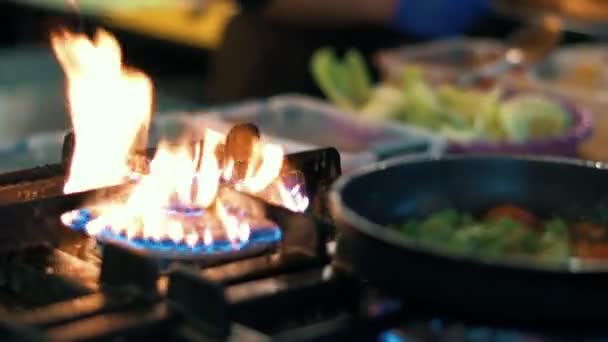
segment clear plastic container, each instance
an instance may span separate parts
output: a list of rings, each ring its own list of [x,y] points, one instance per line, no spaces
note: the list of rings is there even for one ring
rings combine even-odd
[[[579,149],[582,156],[589,159],[608,161],[608,70],[604,67],[608,61],[608,45],[599,45],[578,44],[562,48],[554,52],[543,61],[529,71],[527,81],[531,87],[546,89],[554,93],[568,97],[581,104],[591,109],[594,114],[594,132],[591,138],[581,145]]]
[[[343,171],[347,172],[361,166],[383,159],[405,154],[422,154],[439,155],[446,149],[444,140],[419,129],[387,124],[377,124],[359,120],[349,113],[343,113],[328,104],[305,96],[295,95],[286,95],[263,100],[246,102],[234,105],[207,109],[200,112],[183,112],[169,113],[157,116],[150,125],[150,134],[149,145],[153,146],[163,139],[177,139],[185,136],[192,141],[202,139],[207,128],[226,134],[236,122],[250,122],[259,126],[264,141],[281,144],[287,154],[322,147],[336,147],[341,154]],[[66,130],[32,135],[19,140],[12,144],[0,145],[0,173],[60,162],[63,138]]]
[[[529,75],[532,82],[536,84],[558,92],[564,92],[579,99],[608,102],[608,70],[604,67],[608,61],[608,45],[596,45],[579,44],[557,50],[550,55],[541,63],[531,69]]]
[[[468,72],[499,59],[507,48],[498,41],[490,39],[453,38],[451,39],[400,47],[381,51],[377,53],[374,59],[375,66],[388,81],[400,79],[404,65],[418,65],[424,67],[429,78],[434,81],[440,82],[453,80],[461,72]]]
[[[421,67],[424,71],[427,78],[432,84],[453,83],[460,74],[471,72],[497,60],[503,56],[507,47],[499,41],[488,39],[470,38],[457,38],[446,40],[407,46],[379,52],[375,61],[377,67],[384,77],[384,81],[391,83],[400,81],[405,65],[413,65]],[[528,92],[546,95],[551,95],[555,93],[563,96],[557,97],[571,114],[575,124],[570,131],[563,136],[545,140],[531,141],[521,144],[505,142],[499,143],[492,143],[481,141],[465,144],[454,142],[448,142],[448,153],[507,153],[545,155],[555,155],[573,157],[578,155],[579,147],[588,145],[584,142],[589,138],[591,127],[590,111],[593,107],[575,98],[571,102],[571,97],[566,94],[552,91],[546,87],[529,81],[525,70],[515,69],[497,77],[481,87],[498,84],[504,89],[516,92]]]
[[[372,122],[366,120],[358,119],[354,113],[346,113],[327,103],[307,96],[294,94],[277,96],[264,101],[254,102],[222,109],[202,118],[217,119],[230,123],[249,122],[256,124],[265,135],[284,139],[311,147],[336,147],[342,156],[342,166],[345,172],[370,163],[399,155],[410,154],[420,154],[439,155],[444,152],[446,145],[445,140],[424,130],[409,126]]]

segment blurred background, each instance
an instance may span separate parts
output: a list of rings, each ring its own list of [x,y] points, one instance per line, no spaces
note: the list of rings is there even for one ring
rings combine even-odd
[[[128,64],[142,69],[153,78],[156,89],[156,112],[162,115],[179,111],[199,110],[210,105],[224,104],[288,93],[297,93],[319,97],[325,96],[310,73],[310,58],[319,47],[330,46],[340,52],[350,48],[358,48],[370,65],[374,80],[390,78],[390,69],[406,60],[429,65],[451,65],[460,68],[471,60],[463,57],[462,51],[474,50],[475,57],[499,58],[502,50],[514,42],[514,35],[525,23],[552,15],[560,19],[560,35],[554,45],[550,42],[556,37],[534,37],[531,46],[549,42],[551,53],[576,43],[602,49],[607,34],[608,3],[602,0],[566,1],[489,1],[426,1],[430,6],[410,1],[355,1],[358,5],[338,0],[316,1],[281,0],[267,1],[197,0],[114,0],[6,0],[0,3],[0,144],[10,144],[24,136],[69,128],[69,122],[65,112],[63,75],[49,48],[49,33],[61,27],[93,32],[96,27],[105,27],[118,37]],[[593,91],[572,93],[601,113],[605,95],[595,92],[603,87],[602,83],[593,84]],[[583,154],[592,159],[608,159],[602,133],[596,133],[593,147],[583,147]],[[440,43],[455,36],[477,40],[448,48]],[[596,65],[594,52],[572,57],[568,61],[588,61],[585,65]],[[428,42],[440,42],[438,46],[429,50],[412,48]],[[481,37],[499,45],[496,50],[478,42]],[[434,5],[449,7],[437,14],[428,9]],[[544,75],[553,75],[550,69],[558,64],[543,65]],[[530,86],[527,79],[520,77],[517,82]],[[579,68],[569,64],[557,68]],[[542,61],[549,60],[544,52]],[[454,22],[451,28],[446,22]]]

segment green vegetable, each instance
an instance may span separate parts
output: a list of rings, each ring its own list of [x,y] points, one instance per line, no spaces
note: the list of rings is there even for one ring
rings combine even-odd
[[[443,107],[452,115],[456,115],[466,121],[470,126],[474,120],[475,109],[479,106],[480,96],[477,91],[459,89],[455,87],[447,85],[444,85],[437,88],[437,95]]]
[[[346,110],[355,110],[357,107],[352,95],[348,81],[349,75],[349,70],[340,63],[337,58],[334,50],[329,48],[323,48],[318,50],[313,54],[311,64],[311,70],[313,77],[324,94],[328,98],[339,107]]]
[[[560,237],[564,236],[568,234],[568,228],[566,224],[563,220],[558,218],[555,218],[545,223],[544,228],[546,232],[554,235]]]
[[[356,50],[347,50],[344,60],[340,60],[333,49],[329,48],[323,48],[318,50],[313,54],[311,62],[311,70],[313,77],[320,88],[327,97],[338,106],[343,109],[350,110],[354,110],[367,103],[370,97],[372,87],[371,86],[370,75],[362,55]]]
[[[363,57],[359,51],[350,49],[345,53],[345,62],[350,73],[350,77],[349,79],[352,90],[353,96],[356,100],[358,106],[363,105],[369,101],[371,94],[371,89],[372,89],[370,73]]]
[[[489,92],[483,92],[476,90],[464,90],[445,85],[438,88],[438,94],[445,112],[450,114],[449,119],[445,124],[440,127],[439,133],[451,140],[462,142],[471,142],[477,140],[484,139],[493,141],[500,140],[504,135],[499,121],[500,105],[500,98],[501,92],[498,87]]]
[[[455,227],[454,233],[451,239],[447,239],[442,242],[438,241],[436,242],[440,247],[442,243],[447,243],[447,247],[451,252],[460,253],[458,252],[472,253],[476,253],[483,244],[484,236],[484,227],[476,224],[470,224],[472,225]]]
[[[465,89],[447,85],[435,87],[428,82],[422,69],[415,66],[405,66],[401,79],[394,82],[380,84],[374,88],[371,84],[370,72],[361,54],[357,50],[349,49],[341,60],[332,48],[322,48],[315,52],[311,61],[312,76],[326,97],[341,109],[360,112],[365,117],[381,120],[394,119],[434,131],[451,140],[466,143],[483,140],[492,142],[507,141],[523,143],[531,139],[542,139],[564,134],[571,125],[571,117],[558,103],[539,96],[529,95],[520,95],[506,101],[502,99],[502,90],[498,87],[489,92],[475,89]]]
[[[569,246],[568,227],[562,219],[552,219],[543,223],[540,231],[533,229],[520,221],[507,217],[479,220],[467,213],[462,213],[452,209],[446,209],[428,216],[422,220],[408,220],[399,226],[399,230],[405,235],[419,243],[436,247],[454,253],[464,253],[473,254],[483,258],[494,259],[516,256],[529,256],[546,263],[565,263],[570,255]]]
[[[491,141],[495,141],[502,140],[505,136],[504,130],[500,122],[500,114],[502,110],[500,99],[502,92],[499,88],[494,88],[493,90],[483,95],[479,102],[479,109],[474,118],[474,123],[475,131],[479,133],[481,137]]]
[[[420,223],[416,220],[410,220],[402,225],[401,227],[401,231],[405,234],[409,236],[417,236],[420,232]]]
[[[477,131],[471,128],[466,128],[458,129],[460,128],[455,128],[449,125],[442,125],[440,129],[439,128],[439,133],[450,140],[465,143],[469,143],[479,139],[480,135]]]
[[[422,70],[416,67],[406,67],[404,70],[402,87],[404,96],[407,103],[407,109],[400,118],[411,123],[429,128],[437,128],[441,125],[445,118],[438,98],[430,86],[425,82]]]
[[[538,259],[543,262],[561,264],[565,263],[568,258],[570,254],[568,239],[562,236],[563,237],[556,236],[552,234],[543,234],[543,235],[540,241],[540,246],[538,255]]]
[[[539,96],[528,95],[517,97],[504,103],[500,115],[501,122],[509,139],[518,142],[524,142],[530,139],[539,139],[557,136],[564,133],[570,126],[570,119],[568,115],[559,104]]]
[[[388,119],[397,116],[404,111],[405,111],[407,103],[400,90],[389,86],[378,86],[373,92],[371,99],[361,110],[361,112],[365,117],[377,119]]]

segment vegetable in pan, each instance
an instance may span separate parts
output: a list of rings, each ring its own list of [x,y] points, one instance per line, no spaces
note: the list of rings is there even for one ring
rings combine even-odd
[[[588,222],[573,223],[570,230],[567,222],[560,218],[542,220],[532,213],[522,208],[512,205],[502,205],[491,209],[481,218],[476,218],[469,214],[450,209],[440,211],[420,220],[412,219],[395,227],[401,232],[418,243],[436,247],[452,253],[479,255],[479,257],[493,259],[520,256],[532,257],[540,262],[564,264],[571,255],[587,258],[608,259],[608,229],[602,225]]]
[[[532,139],[541,139],[563,135],[571,127],[570,116],[560,104],[540,95],[517,95],[508,99],[503,99],[502,92],[498,87],[489,91],[470,88],[465,89],[449,85],[432,86],[425,78],[422,69],[412,66],[404,67],[402,80],[396,84],[382,83],[376,86],[372,85],[369,71],[360,53],[355,50],[348,50],[341,60],[331,48],[325,48],[317,51],[312,57],[311,66],[312,75],[327,98],[337,106],[345,110],[358,112],[361,116],[379,120],[394,119],[426,128],[439,133],[452,141],[469,142],[482,140],[493,141],[509,141],[522,143]]]

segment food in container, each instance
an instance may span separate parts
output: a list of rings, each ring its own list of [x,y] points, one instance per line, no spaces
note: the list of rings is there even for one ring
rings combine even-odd
[[[415,65],[423,67],[427,76],[434,81],[445,81],[454,80],[459,72],[471,72],[495,61],[503,57],[507,47],[499,41],[491,39],[454,38],[450,39],[384,50],[377,53],[374,59],[374,65],[380,72],[385,79],[392,80],[401,78],[404,65]]]
[[[368,70],[355,50],[348,51],[342,60],[330,47],[318,51],[312,58],[311,65],[313,76],[328,99],[341,109],[372,121],[392,120],[424,128],[451,141],[449,150],[453,152],[500,152],[575,155],[578,141],[585,139],[591,132],[591,118],[587,111],[564,101],[541,92],[534,93],[513,91],[507,87],[494,86],[490,89],[474,88],[460,88],[445,82],[433,82],[426,77],[424,69],[418,66],[407,65],[402,67],[400,79],[392,79],[373,87],[369,79]]]
[[[294,153],[322,147],[335,147],[340,151],[343,171],[347,172],[376,161],[404,154],[421,154],[437,156],[443,153],[446,140],[419,129],[405,127],[396,127],[386,124],[370,124],[341,114],[336,108],[316,99],[301,95],[282,95],[265,100],[253,101],[220,107],[207,108],[199,112],[178,112],[159,115],[151,122],[149,144],[154,147],[162,138],[172,138],[187,137],[193,141],[203,139],[206,127],[222,133],[227,133],[236,122],[250,122],[255,124],[265,133],[262,138],[264,141],[281,144],[287,153]],[[0,145],[0,172],[5,172],[34,167],[40,165],[58,163],[61,159],[61,149],[65,131],[57,131],[25,137],[10,144]]]
[[[602,93],[608,92],[608,70],[605,70],[604,66],[608,61],[608,46],[598,45],[576,45],[557,50],[544,61],[533,68],[530,73],[533,81],[540,82],[546,85],[588,97],[601,96]]]
[[[222,108],[213,108],[198,116],[202,127],[207,119],[232,125],[237,122],[250,122],[256,125],[270,136],[316,147],[335,147],[341,154],[343,172],[347,172],[372,162],[400,155],[420,154],[438,156],[445,151],[445,139],[415,127],[406,127],[377,122],[373,123],[351,116],[346,116],[337,108],[319,100],[303,95],[288,94],[277,96],[264,100],[229,106]]]
[[[596,45],[578,44],[559,49],[553,53],[542,63],[530,70],[528,80],[532,87],[547,89],[555,93],[563,94],[591,108],[594,114],[594,133],[588,141],[581,145],[580,152],[585,158],[600,160],[608,160],[608,115],[606,108],[608,104],[608,70],[604,67],[608,59],[608,45]]]

